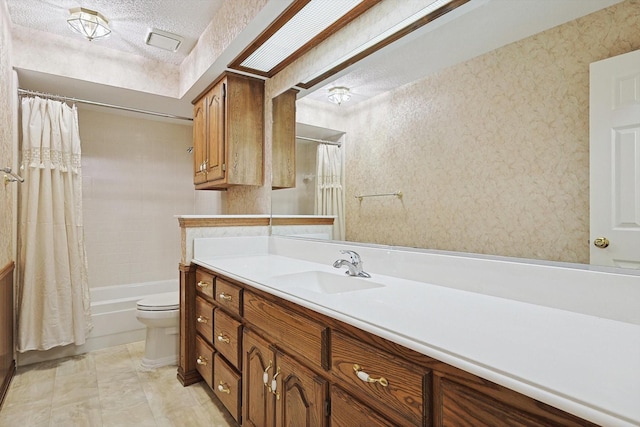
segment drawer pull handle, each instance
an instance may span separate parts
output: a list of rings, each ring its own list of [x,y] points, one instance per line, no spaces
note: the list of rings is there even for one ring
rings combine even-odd
[[[223,393],[230,394],[230,390],[229,385],[225,383],[222,381],[220,381],[218,386],[217,387],[218,391],[222,392]]]
[[[208,318],[203,316],[198,316],[196,320],[197,320],[198,323],[202,323],[204,324],[208,323]]]
[[[271,391],[270,387],[269,386],[269,377],[268,372],[272,367],[272,361],[270,360],[268,365],[265,369],[263,373],[263,382],[265,387],[266,387]]]
[[[270,391],[275,395],[277,400],[281,399],[280,398],[280,394],[277,390],[277,381],[276,379],[277,377],[280,373],[280,368],[279,366],[276,373],[273,377],[271,383]]]
[[[228,295],[223,292],[219,294],[219,297],[221,300],[230,301],[232,300],[232,296],[230,295]]]
[[[208,285],[209,287],[209,283],[203,281],[199,281],[197,284],[197,288],[198,287],[202,289],[207,287]]]
[[[384,387],[388,387],[388,382],[386,378],[382,377],[378,378],[373,378],[371,377],[365,372],[362,369],[358,364],[354,364],[353,369],[359,379],[365,382],[372,383],[378,383]]]
[[[217,340],[220,342],[223,342],[229,344],[230,342],[230,338],[224,336],[223,333],[221,333],[217,336]]]
[[[202,356],[199,356],[197,359],[197,364],[199,365],[206,366],[208,363],[206,358]]]

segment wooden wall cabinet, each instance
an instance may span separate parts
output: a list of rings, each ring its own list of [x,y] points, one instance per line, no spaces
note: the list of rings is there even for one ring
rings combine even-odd
[[[272,99],[272,116],[273,120],[272,137],[272,189],[296,188],[296,144],[295,140],[296,134],[296,97],[299,90],[291,89]]]
[[[191,373],[188,361],[181,356],[178,376],[185,385],[194,381],[185,381],[199,376],[209,384],[215,394],[242,426],[269,427],[436,426],[595,426],[589,422],[516,392],[332,318],[211,272],[198,266],[188,277],[195,295],[181,296],[183,302],[191,301],[195,308],[181,307],[184,313],[194,313],[192,321],[187,319],[187,330],[181,330],[181,351],[193,352]],[[212,333],[205,329],[209,318],[214,318]],[[181,282],[181,290],[191,288]]]
[[[196,189],[222,190],[235,185],[249,185],[258,186],[263,184],[264,105],[264,84],[262,80],[226,72],[201,96],[194,101],[193,144],[194,166],[194,183]]]

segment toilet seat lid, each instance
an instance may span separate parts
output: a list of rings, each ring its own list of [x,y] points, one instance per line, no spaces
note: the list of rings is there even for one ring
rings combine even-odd
[[[171,292],[151,295],[142,299],[137,302],[137,309],[145,311],[166,311],[179,309],[179,292]]]

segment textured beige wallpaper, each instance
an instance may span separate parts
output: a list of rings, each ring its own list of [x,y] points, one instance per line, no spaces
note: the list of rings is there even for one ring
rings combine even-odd
[[[628,1],[506,46],[354,107],[349,115],[347,155],[347,240],[372,242],[572,262],[589,262],[589,63],[640,48],[640,0]],[[398,191],[405,193],[403,199],[383,198],[355,200],[353,194]]]
[[[180,96],[183,96],[216,60],[266,4],[267,0],[235,0],[224,2],[199,39],[197,44],[185,59],[180,66]]]
[[[12,67],[10,55],[12,50],[9,17],[5,2],[0,0],[0,167],[12,166],[13,152],[13,121]],[[17,183],[4,186],[4,181],[0,181],[0,270],[13,260],[13,193],[16,189]],[[5,175],[0,173],[0,180]]]

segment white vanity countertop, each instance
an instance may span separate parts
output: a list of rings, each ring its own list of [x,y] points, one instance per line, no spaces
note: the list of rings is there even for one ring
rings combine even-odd
[[[259,289],[332,317],[494,382],[601,425],[610,426],[640,426],[640,325],[441,286],[376,274],[370,279],[352,279],[374,281],[385,286],[351,292],[325,294],[281,285],[276,276],[309,271],[322,271],[342,277],[344,269],[338,270],[329,265],[276,255],[206,256],[194,259],[195,263]]]

